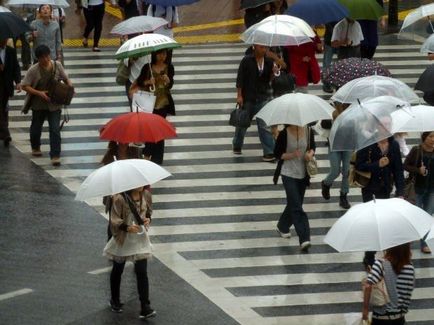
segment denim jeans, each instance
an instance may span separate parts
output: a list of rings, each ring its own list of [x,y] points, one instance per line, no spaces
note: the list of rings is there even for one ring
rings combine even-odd
[[[61,147],[60,121],[61,115],[61,110],[52,111],[44,110],[38,111],[32,111],[32,119],[30,129],[30,137],[31,145],[32,149],[40,149],[42,128],[43,124],[46,119],[48,120],[49,128],[50,150],[50,157],[60,157]]]
[[[266,155],[273,154],[274,150],[274,139],[269,129],[265,123],[262,119],[256,118],[257,125],[259,137],[263,150],[263,154]],[[247,128],[236,127],[234,136],[232,144],[234,149],[242,149]],[[266,103],[266,101],[259,102],[245,102],[243,108],[248,110],[251,119],[259,112]]]
[[[283,175],[282,176],[282,180],[286,195],[287,204],[278,222],[277,226],[280,231],[284,233],[288,233],[290,228],[293,224],[299,239],[300,244],[306,241],[310,241],[310,229],[308,217],[304,211],[302,206],[306,188],[306,183],[305,179],[297,179]]]
[[[431,190],[431,192],[427,191],[421,194],[416,193],[416,205],[428,213],[428,214],[433,215],[434,211],[434,191]],[[425,236],[424,239],[420,239],[421,248],[426,247],[427,245],[425,241],[424,242]]]
[[[349,170],[351,154],[353,154],[349,151],[329,151],[330,171],[324,180],[324,184],[328,186],[332,186],[334,180],[338,177],[341,170],[341,163],[342,165],[342,177],[341,192],[346,195],[349,191],[349,181],[348,183]]]
[[[337,54],[337,49],[332,47],[328,45],[324,45],[323,64],[322,66],[323,70],[327,68],[331,65],[333,57],[333,55]]]

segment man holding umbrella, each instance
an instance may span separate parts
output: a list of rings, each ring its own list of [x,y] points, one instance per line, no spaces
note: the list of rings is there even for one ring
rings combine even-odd
[[[8,104],[9,98],[13,96],[14,92],[14,82],[19,93],[21,91],[21,87],[20,83],[21,79],[21,73],[15,49],[11,47],[7,46],[7,39],[0,39],[0,140],[3,140],[5,147],[8,147],[11,140],[12,140],[10,134],[8,127]]]
[[[246,55],[242,60],[239,67],[236,84],[237,90],[237,103],[240,109],[244,109],[248,111],[251,120],[258,113],[268,100],[271,92],[270,86],[270,82],[278,71],[278,67],[274,65],[273,60],[265,56],[268,47],[256,44],[252,46],[253,52],[251,55]],[[271,133],[262,119],[256,118],[260,141],[263,149],[263,161],[270,162],[274,162],[275,158],[273,153],[274,149],[274,140]],[[247,127],[236,127],[233,139],[233,153],[239,155],[242,153],[242,148]]]

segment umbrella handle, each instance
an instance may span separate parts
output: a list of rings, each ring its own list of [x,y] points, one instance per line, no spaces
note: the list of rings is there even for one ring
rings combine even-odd
[[[150,86],[149,89],[151,92],[155,92],[155,85],[154,84]]]
[[[281,66],[274,63],[274,66],[278,68],[278,71],[274,73],[275,78],[276,77],[279,77],[281,73],[280,69],[281,71]]]

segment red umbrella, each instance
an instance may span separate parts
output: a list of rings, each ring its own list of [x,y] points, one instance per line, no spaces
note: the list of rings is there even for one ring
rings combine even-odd
[[[156,114],[140,112],[131,112],[116,117],[111,120],[104,126],[100,130],[100,139],[115,141],[122,143],[150,142],[155,143],[165,139],[172,138],[177,136],[175,129],[167,120]]]

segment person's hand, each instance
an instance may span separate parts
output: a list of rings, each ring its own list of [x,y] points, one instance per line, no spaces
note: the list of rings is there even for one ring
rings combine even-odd
[[[305,154],[305,161],[309,161],[313,159],[314,153],[314,152],[312,149],[308,151]]]
[[[379,167],[382,168],[388,165],[390,162],[388,158],[389,157],[382,157],[381,159],[380,157],[379,163]]]
[[[38,94],[38,96],[45,100],[45,101],[50,102],[50,98],[48,96],[48,92],[46,91],[39,91]]]
[[[310,62],[311,58],[308,56],[304,56],[302,59],[303,62]]]
[[[419,173],[423,176],[425,176],[427,171],[426,167],[423,165],[419,168]]]
[[[140,225],[133,224],[133,225],[128,226],[127,228],[127,232],[136,233],[138,233],[142,231],[142,230]]]
[[[294,158],[298,158],[302,157],[302,151],[301,153],[300,149],[297,149],[292,153]]]
[[[165,84],[166,85],[170,83],[170,78],[165,74],[163,74],[162,77]]]
[[[144,225],[145,229],[148,230],[150,226],[151,220],[150,218],[145,217],[144,219],[143,217]]]
[[[243,106],[243,99],[242,95],[238,95],[237,97],[237,101],[236,101],[240,108]]]
[[[280,69],[280,68],[277,64],[273,64],[273,66],[272,70],[274,75],[277,75],[279,73]]]
[[[56,57],[56,61],[59,61],[59,63],[62,59],[62,54],[60,53],[58,53]]]
[[[23,90],[22,89],[21,83],[17,83],[19,84],[16,84],[15,88],[17,91],[17,93],[19,93]]]

